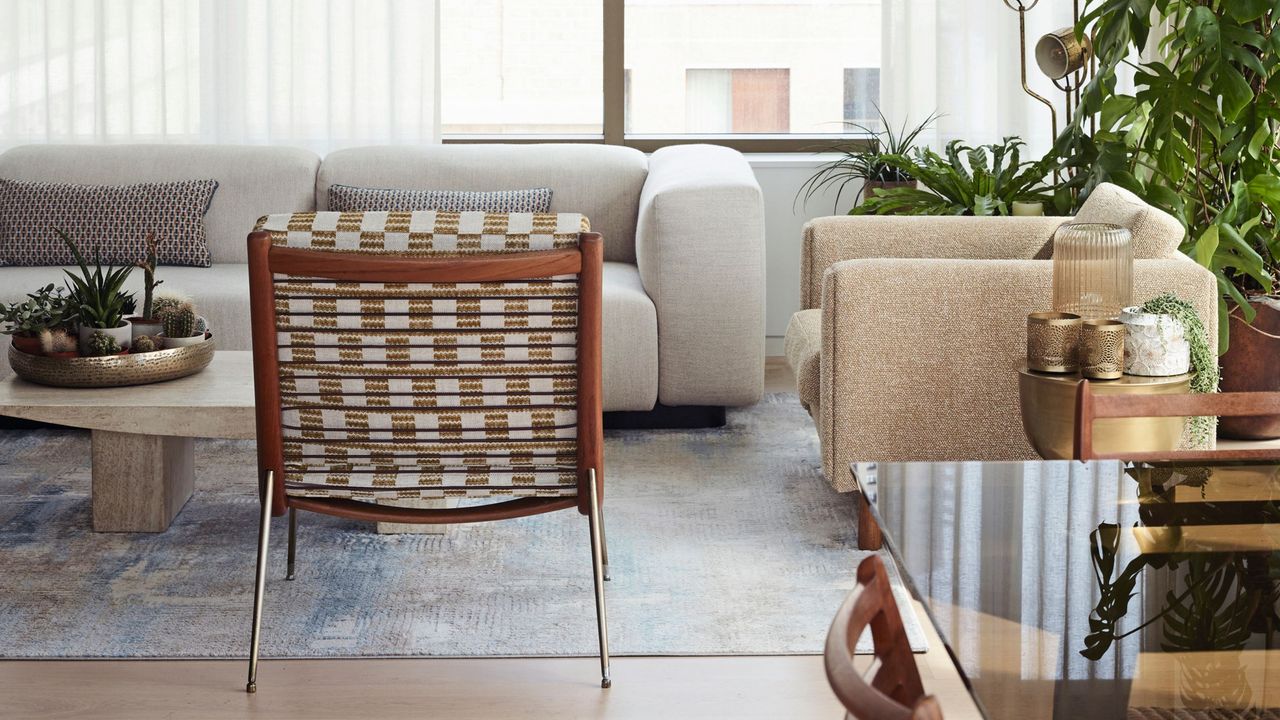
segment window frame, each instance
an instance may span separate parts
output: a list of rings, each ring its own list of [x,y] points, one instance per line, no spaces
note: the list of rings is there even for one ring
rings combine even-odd
[[[746,153],[810,153],[826,151],[837,143],[844,147],[868,147],[873,140],[865,133],[815,134],[710,134],[704,135],[682,134],[647,134],[627,133],[625,129],[626,100],[625,95],[625,0],[601,0],[603,7],[603,120],[602,134],[556,135],[472,134],[445,134],[441,141],[447,144],[473,144],[496,143],[520,144],[543,143],[583,143],[625,146],[649,153],[668,146],[707,143],[724,146]]]

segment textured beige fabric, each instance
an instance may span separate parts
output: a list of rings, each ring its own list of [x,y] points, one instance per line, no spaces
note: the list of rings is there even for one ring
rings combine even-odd
[[[1112,223],[1128,228],[1131,233],[1134,258],[1156,258],[1169,257],[1176,253],[1185,233],[1183,226],[1175,217],[1146,203],[1133,193],[1113,184],[1103,183],[1094,189],[1080,209],[1072,222],[1087,223]]]
[[[730,149],[709,144],[663,148],[651,155],[649,177],[641,194],[636,246],[637,262],[644,287],[656,307],[659,331],[659,402],[671,405],[743,405],[757,402],[763,393],[764,335],[764,223],[761,190],[743,155]]]
[[[861,259],[835,263],[827,274],[822,288],[823,340],[820,375],[819,431],[822,439],[824,472],[837,491],[851,490],[848,463],[856,461],[957,460],[1014,460],[1035,458],[1021,428],[1016,374],[1025,354],[1025,315],[1050,305],[1052,268],[1047,260]],[[1135,301],[1140,302],[1167,290],[1192,301],[1205,320],[1210,339],[1216,338],[1216,285],[1211,274],[1188,259],[1179,257],[1135,262]]]
[[[247,262],[245,237],[259,217],[271,213],[314,210],[314,183],[320,160],[314,153],[303,149],[282,147],[194,145],[26,145],[0,153],[0,177],[31,181],[114,185],[134,183],[200,179],[215,179],[219,184],[204,220],[213,262]]]
[[[784,351],[788,365],[796,378],[798,393],[802,405],[816,417],[820,414],[814,409],[818,405],[820,378],[820,357],[822,345],[822,311],[818,309],[809,309],[795,313],[791,318],[786,331]]]
[[[859,258],[1031,259],[1048,243],[1057,227],[1070,217],[1009,217],[833,216],[814,219],[805,225],[802,250],[801,301],[804,309],[820,307],[822,281],[826,269],[837,261]]]
[[[335,151],[324,158],[314,185],[316,208],[327,209],[328,188],[332,184],[394,189],[487,191],[543,187],[552,188],[551,212],[580,212],[591,219],[593,229],[603,235],[606,260],[634,263],[637,208],[648,170],[645,155],[634,149],[602,145],[534,144],[530,145],[477,145],[385,146],[362,147]]]

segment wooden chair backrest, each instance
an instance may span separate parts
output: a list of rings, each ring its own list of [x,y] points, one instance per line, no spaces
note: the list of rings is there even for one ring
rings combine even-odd
[[[858,720],[941,720],[941,710],[934,697],[925,695],[921,680],[884,565],[879,556],[872,555],[861,562],[857,571],[858,587],[840,607],[828,633],[824,656],[827,676],[833,691],[852,717]],[[878,667],[869,683],[855,667],[853,661],[857,642],[868,625],[871,630]]]
[[[581,232],[574,248],[456,256],[413,257],[304,249],[273,244],[272,232],[256,231],[248,236],[249,265],[259,468],[264,488],[266,472],[272,470],[278,479],[284,475],[279,364],[274,286],[276,275],[354,282],[413,283],[490,283],[573,274],[578,276],[577,345],[577,497],[564,500],[529,498],[454,510],[457,523],[512,517],[566,503],[585,514],[589,511],[588,469],[595,468],[599,483],[603,466],[601,325],[602,239],[598,233]],[[277,482],[272,500],[273,514],[282,515],[290,505],[356,518],[412,523],[416,511],[369,503],[333,500],[326,510],[319,507],[324,502],[285,496],[284,483]]]
[[[1280,459],[1280,449],[1253,448],[1213,451],[1180,451],[1117,453],[1099,454],[1094,448],[1094,421],[1106,418],[1211,416],[1226,417],[1244,417],[1280,414],[1280,392],[1239,392],[1204,394],[1155,395],[1101,395],[1094,393],[1088,380],[1081,380],[1077,385],[1074,448],[1074,457],[1081,460],[1102,459],[1117,459],[1135,461],[1164,461],[1207,462],[1241,460],[1271,461]]]

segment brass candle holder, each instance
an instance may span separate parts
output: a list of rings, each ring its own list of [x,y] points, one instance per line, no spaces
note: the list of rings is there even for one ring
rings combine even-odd
[[[1124,360],[1125,326],[1120,321],[1111,319],[1091,319],[1083,321],[1080,327],[1080,344],[1081,372],[1084,377],[1095,379],[1118,379],[1124,374]]]
[[[1075,373],[1079,368],[1078,350],[1082,320],[1079,315],[1063,312],[1038,312],[1029,314],[1027,318],[1027,361],[1029,369],[1040,372],[1057,373]]]

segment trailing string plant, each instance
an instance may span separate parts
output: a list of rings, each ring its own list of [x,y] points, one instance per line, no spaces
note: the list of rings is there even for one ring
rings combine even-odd
[[[816,194],[835,188],[834,207],[838,207],[846,187],[851,183],[858,183],[859,189],[854,198],[855,205],[865,192],[869,198],[885,189],[875,187],[873,192],[867,192],[868,187],[881,183],[899,183],[910,182],[916,179],[907,169],[887,162],[886,158],[893,156],[906,156],[915,150],[915,144],[921,134],[941,116],[933,112],[920,123],[909,128],[905,122],[896,130],[877,106],[876,110],[880,125],[876,128],[853,122],[845,124],[868,137],[852,141],[836,143],[824,148],[824,152],[840,154],[838,158],[821,166],[801,187],[797,194],[797,200],[802,194],[805,204]]]
[[[1183,325],[1190,348],[1191,369],[1194,374],[1190,384],[1192,393],[1214,393],[1218,391],[1220,370],[1217,357],[1211,349],[1207,332],[1199,315],[1191,304],[1170,293],[1165,293],[1144,303],[1140,308],[1146,313],[1171,316]],[[1189,438],[1195,447],[1208,447],[1210,440],[1216,433],[1217,418],[1212,416],[1200,416],[1192,418],[1188,428]]]
[[[1276,142],[1280,113],[1280,10],[1274,2],[1260,0],[1089,0],[1075,33],[1091,33],[1098,66],[1094,77],[1084,88],[1079,109],[1054,145],[1060,167],[1073,172],[1058,194],[1078,206],[1099,183],[1112,181],[1179,218],[1189,231],[1181,250],[1215,273],[1222,296],[1219,301],[1219,353],[1228,350],[1229,303],[1239,306],[1244,320],[1251,322],[1255,314],[1247,296],[1274,292],[1274,280],[1280,270],[1280,239],[1275,222],[1280,210],[1280,155]],[[1142,63],[1133,61],[1146,47],[1154,27],[1168,33],[1159,41],[1160,58]],[[1132,67],[1137,90],[1131,94],[1117,92],[1117,68]]]
[[[1014,202],[1038,202],[1050,207],[1054,197],[1044,185],[1049,165],[1044,161],[1021,161],[1020,150],[1025,143],[1018,137],[1007,137],[1000,143],[970,147],[954,139],[945,147],[945,157],[928,148],[917,148],[911,155],[886,155],[882,161],[909,174],[918,180],[919,188],[892,188],[881,190],[850,211],[851,215],[914,214],[919,215],[973,215],[978,216],[1011,215]]]
[[[154,289],[164,281],[155,279],[158,262],[158,247],[160,243],[153,231],[147,235],[145,242],[145,259],[137,262],[135,266],[143,270],[144,276],[144,295],[142,319],[147,320],[156,320],[157,316],[153,314],[155,310],[154,305]]]
[[[68,288],[78,310],[79,323],[93,328],[110,329],[120,327],[128,304],[132,302],[132,296],[122,292],[123,284],[133,269],[131,265],[104,269],[100,261],[100,255],[95,258],[95,269],[91,271],[80,249],[65,231],[54,228],[57,234],[70,249],[80,271],[79,276],[69,270],[65,271],[69,279]]]

